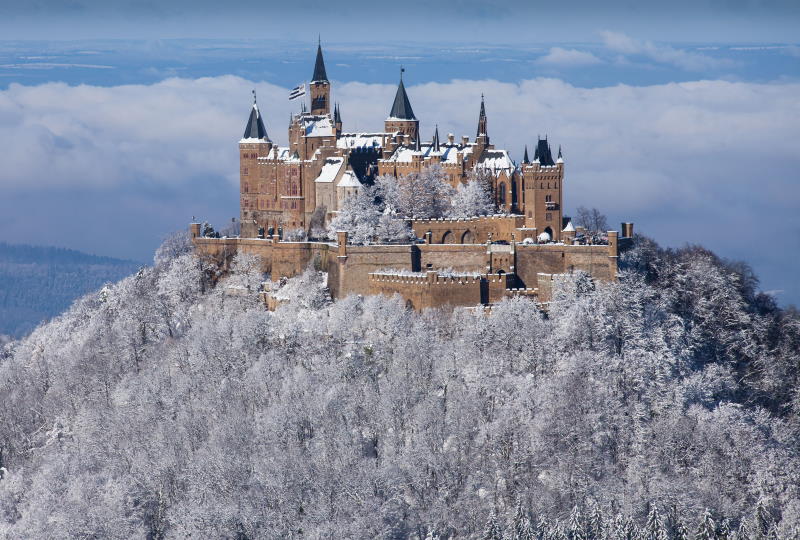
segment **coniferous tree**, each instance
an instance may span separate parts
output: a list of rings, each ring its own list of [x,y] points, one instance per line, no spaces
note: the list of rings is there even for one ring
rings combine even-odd
[[[503,536],[502,531],[499,524],[494,511],[492,511],[488,520],[485,527],[484,532],[482,536],[482,540],[503,540]]]
[[[694,539],[697,540],[713,540],[717,539],[716,526],[709,509],[705,509],[700,519]]]

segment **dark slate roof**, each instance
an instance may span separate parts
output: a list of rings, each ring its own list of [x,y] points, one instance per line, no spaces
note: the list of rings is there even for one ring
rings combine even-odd
[[[389,116],[393,118],[412,120],[416,120],[415,116],[405,89],[403,81],[401,77],[392,108]]]
[[[436,127],[434,135],[432,141],[432,149],[437,152],[440,151],[440,142],[438,129],[438,125],[436,125]]]
[[[544,139],[539,139],[536,152],[541,165],[551,166],[556,164],[553,159],[551,151],[550,146],[546,138]]]
[[[328,82],[327,76],[322,53],[321,44],[318,44],[318,47],[314,71],[312,79],[312,82],[317,81],[321,81]]]
[[[334,122],[337,123],[342,123],[339,106],[338,107],[338,102],[335,106],[334,113]]]
[[[256,104],[254,104],[251,111],[244,133],[243,138],[248,139],[248,138],[263,139],[268,141],[270,140],[265,128],[260,112]]]
[[[528,150],[527,145],[525,145],[523,161],[523,164],[527,164],[530,163],[528,154]]]

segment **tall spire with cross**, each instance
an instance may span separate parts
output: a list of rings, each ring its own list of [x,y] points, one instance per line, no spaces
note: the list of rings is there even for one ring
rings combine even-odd
[[[476,138],[484,137],[487,144],[489,139],[488,137],[487,120],[485,108],[484,97],[483,92],[481,95],[481,102],[479,116],[478,127],[477,131]]]

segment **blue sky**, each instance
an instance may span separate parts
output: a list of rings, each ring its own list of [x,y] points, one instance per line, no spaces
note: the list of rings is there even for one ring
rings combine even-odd
[[[402,63],[414,109],[426,134],[436,124],[457,136],[474,133],[480,94],[485,92],[492,140],[519,160],[524,144],[532,145],[540,133],[565,148],[567,212],[579,205],[598,206],[615,222],[629,220],[664,244],[701,243],[727,257],[747,260],[781,301],[800,303],[798,249],[800,245],[800,159],[798,152],[800,105],[800,3],[764,1],[630,2],[561,2],[556,5],[526,2],[377,5],[359,1],[336,5],[313,1],[298,6],[241,1],[233,11],[219,9],[217,2],[75,2],[0,2],[0,144],[5,150],[1,171],[0,228],[3,240],[55,245],[146,261],[165,233],[184,226],[195,215],[219,224],[238,214],[236,145],[248,113],[251,89],[256,87],[271,137],[285,142],[288,114],[299,105],[286,100],[286,90],[310,77],[317,34],[321,34],[335,99],[341,102],[346,130],[381,129]]]

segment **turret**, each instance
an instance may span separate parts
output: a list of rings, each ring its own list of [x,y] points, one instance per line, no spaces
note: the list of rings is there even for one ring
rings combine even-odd
[[[419,122],[415,116],[405,89],[403,79],[404,68],[401,68],[400,80],[391,110],[388,117],[385,122],[385,131],[388,133],[394,133],[398,132],[408,136],[415,145],[419,138]]]
[[[330,84],[327,78],[320,41],[318,46],[313,76],[310,85],[311,109],[311,114],[318,115],[330,114]]]
[[[340,113],[340,111],[338,103],[335,105],[334,112],[334,123],[337,134],[342,132],[342,121]]]
[[[530,164],[530,161],[528,155],[528,150],[527,145],[525,145],[524,152],[523,161],[522,159],[522,164],[526,164],[524,165]]]

